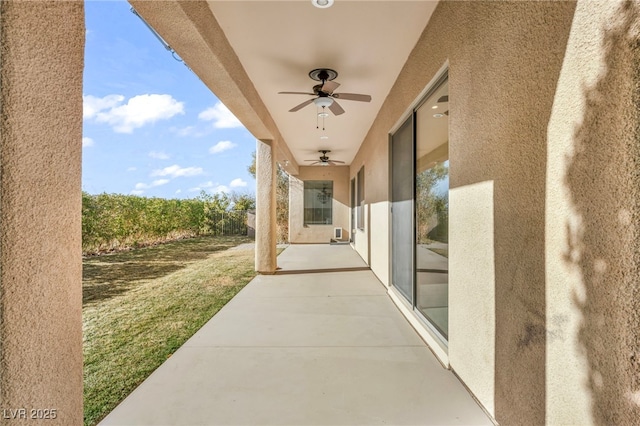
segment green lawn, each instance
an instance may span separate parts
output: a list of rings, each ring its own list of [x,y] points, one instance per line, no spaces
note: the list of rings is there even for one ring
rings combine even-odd
[[[86,258],[83,263],[84,425],[94,425],[107,414],[249,282],[254,276],[254,252],[250,250],[226,250],[249,240],[245,237],[204,237],[168,243],[163,245],[114,254]]]

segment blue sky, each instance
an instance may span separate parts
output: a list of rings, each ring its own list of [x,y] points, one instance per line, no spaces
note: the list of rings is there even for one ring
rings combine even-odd
[[[83,190],[92,194],[105,192],[168,198],[194,198],[203,190],[212,193],[223,191],[255,193],[255,181],[247,171],[255,145],[255,139],[220,102],[210,90],[182,62],[176,61],[138,17],[131,12],[127,1],[85,1],[87,31],[83,95],[84,100],[83,153]]]

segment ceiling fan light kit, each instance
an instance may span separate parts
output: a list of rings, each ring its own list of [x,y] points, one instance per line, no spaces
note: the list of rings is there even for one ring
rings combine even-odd
[[[315,165],[324,166],[334,166],[340,164],[345,164],[345,162],[343,161],[334,160],[330,160],[328,156],[326,154],[332,151],[328,150],[319,150],[318,153],[319,151],[322,155],[319,157],[319,161],[314,159],[312,160],[304,160],[307,161],[312,161],[311,166]]]
[[[313,101],[316,106],[324,108],[326,107],[330,107],[334,102],[333,98],[327,97],[319,97],[313,100]]]
[[[312,88],[313,92],[279,92],[279,94],[291,94],[312,96],[316,97],[305,101],[289,110],[289,112],[295,112],[313,103],[318,107],[322,107],[323,109],[327,108],[336,116],[343,114],[345,111],[335,99],[363,102],[371,102],[371,95],[351,93],[333,93],[341,85],[333,81],[338,75],[337,71],[326,68],[318,68],[309,72],[309,77],[313,80],[321,82]],[[333,0],[325,0],[332,4]],[[322,0],[313,0],[317,2]]]

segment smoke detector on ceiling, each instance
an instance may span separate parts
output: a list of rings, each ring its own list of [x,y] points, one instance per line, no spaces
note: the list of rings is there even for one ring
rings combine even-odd
[[[332,6],[334,2],[334,0],[312,0],[312,4],[316,7],[321,8],[328,8]]]

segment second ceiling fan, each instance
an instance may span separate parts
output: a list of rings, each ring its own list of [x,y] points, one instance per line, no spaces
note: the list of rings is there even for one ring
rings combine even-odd
[[[331,69],[320,68],[312,70],[309,74],[309,77],[321,83],[313,86],[313,93],[303,92],[277,92],[280,94],[295,94],[315,96],[315,98],[310,99],[292,108],[289,112],[295,112],[314,102],[318,106],[323,108],[327,107],[335,115],[342,115],[345,111],[336,101],[336,99],[364,102],[371,102],[371,95],[348,93],[333,93],[341,85],[333,81],[339,73]]]

